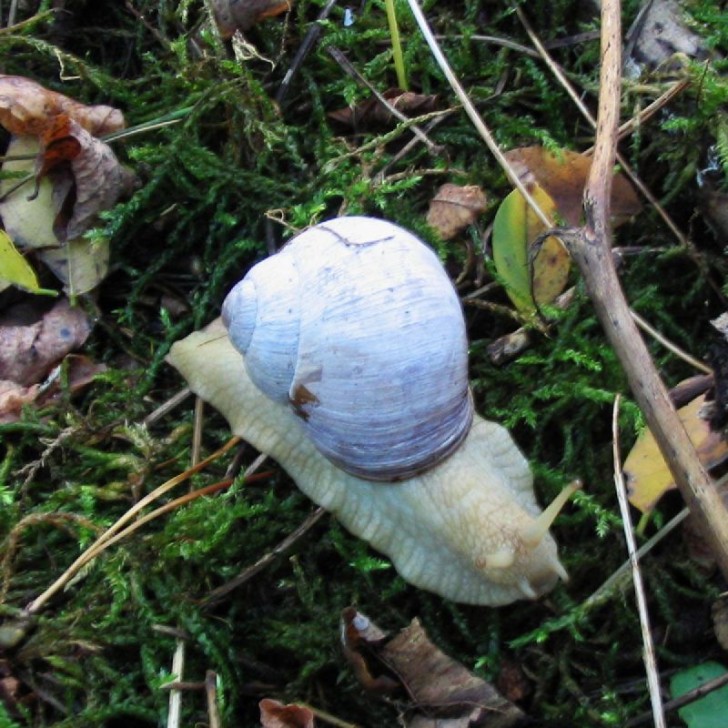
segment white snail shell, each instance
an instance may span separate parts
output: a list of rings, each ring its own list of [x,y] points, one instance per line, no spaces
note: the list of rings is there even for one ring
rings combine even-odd
[[[242,353],[249,378],[272,400],[290,403],[318,450],[343,470],[370,480],[398,481],[428,470],[453,452],[467,435],[473,418],[473,406],[468,383],[466,331],[459,299],[437,256],[411,233],[389,222],[363,217],[342,217],[315,226],[298,235],[277,254],[256,265],[231,292],[223,305],[223,318],[234,346]]]

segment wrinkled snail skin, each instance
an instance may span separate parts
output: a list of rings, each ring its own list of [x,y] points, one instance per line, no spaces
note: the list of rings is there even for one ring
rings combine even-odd
[[[412,584],[458,602],[499,606],[519,599],[539,597],[566,576],[548,527],[560,505],[554,503],[542,514],[535,500],[529,466],[505,429],[468,411],[465,435],[458,435],[458,445],[419,474],[391,483],[378,482],[344,470],[317,446],[300,403],[291,404],[286,396],[269,396],[249,376],[249,367],[229,339],[221,319],[172,346],[169,361],[186,378],[192,390],[215,407],[229,420],[232,431],[279,462],[306,495],[336,516],[347,529],[390,557],[400,575]],[[358,236],[367,237],[368,219],[355,219]],[[384,222],[375,237],[384,230],[396,237],[401,229]],[[230,301],[235,301],[237,293],[226,302],[224,319],[231,324]],[[457,414],[461,398],[446,399]],[[279,372],[291,367],[285,360]],[[242,333],[231,330],[233,340]],[[273,371],[273,379],[286,379]],[[456,373],[462,368],[459,360],[454,369]],[[463,389],[457,374],[456,388]],[[297,298],[288,302],[295,308]]]

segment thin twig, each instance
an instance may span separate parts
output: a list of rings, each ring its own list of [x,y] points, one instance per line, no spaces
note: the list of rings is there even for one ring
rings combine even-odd
[[[631,567],[631,560],[627,560],[597,589],[583,602],[582,609],[588,611],[595,607],[604,603],[611,598],[614,592],[625,587],[627,583],[628,573]],[[641,559],[685,520],[691,514],[688,509],[684,508],[653,536],[639,548],[636,554],[637,558]]]
[[[664,347],[683,360],[698,370],[706,374],[712,375],[713,371],[708,365],[692,356],[692,355],[685,351],[665,337],[653,327],[635,311],[631,310],[632,317],[636,323],[640,328],[651,336]]]
[[[142,422],[144,426],[149,427],[168,414],[173,409],[184,401],[188,397],[192,394],[191,390],[187,387],[186,387],[173,396],[144,418]]]
[[[664,704],[664,709],[666,713],[671,713],[683,707],[728,684],[728,672],[700,685],[687,693]],[[652,713],[646,713],[627,722],[624,728],[634,728],[645,723],[649,723],[652,717]]]
[[[465,111],[478,132],[514,187],[519,191],[546,229],[553,227],[553,223],[537,204],[498,146],[490,131],[455,75],[428,23],[417,0],[407,0],[411,10],[432,54],[453,90],[462,104]]]
[[[329,0],[319,14],[316,21],[312,25],[303,40],[297,51],[289,68],[286,72],[276,95],[275,99],[276,103],[282,106],[287,97],[290,86],[295,76],[298,72],[304,61],[317,42],[323,28],[321,21],[325,20],[331,12],[336,4],[338,0]]]
[[[665,720],[661,697],[659,676],[651,633],[647,603],[640,568],[623,475],[621,465],[621,458],[619,444],[619,427],[618,422],[620,397],[618,393],[614,401],[612,429],[615,486],[620,509],[631,567],[634,587],[640,621],[644,649],[643,656],[646,670],[655,728],[665,728]]]
[[[529,37],[548,67],[563,87],[578,109],[593,128],[597,128],[597,122],[559,66],[551,57],[530,24],[520,6],[516,6],[516,12]],[[657,212],[682,246],[690,249],[689,241],[659,202],[638,176],[631,168],[627,161],[618,151],[615,143],[615,154],[624,172],[644,197]]]
[[[222,724],[219,709],[217,702],[217,674],[211,670],[207,670],[205,677],[205,690],[208,710],[209,728],[221,728]]]
[[[131,508],[108,529],[70,565],[56,581],[26,607],[25,612],[30,615],[37,612],[80,571],[83,566],[105,549],[108,542],[147,505],[189,478],[228,451],[241,440],[237,437],[233,437],[228,442],[207,458],[198,464],[164,483],[142,499]]]
[[[401,121],[409,121],[409,117],[404,114],[386,99],[355,67],[341,50],[334,46],[328,46],[327,51],[341,67],[346,72],[363,85],[373,94],[379,103],[383,106],[396,118]],[[430,140],[422,130],[414,124],[411,128],[412,132],[426,145],[431,153],[438,154],[442,152],[442,148]]]
[[[202,441],[204,422],[204,408],[205,404],[203,399],[196,395],[195,402],[193,423],[193,432],[190,464],[194,466],[199,462],[202,445]]]
[[[205,606],[211,606],[217,603],[228,594],[246,582],[265,568],[300,539],[304,535],[325,515],[326,511],[319,507],[314,511],[292,532],[269,552],[252,564],[231,580],[211,591],[204,600]]]
[[[50,9],[19,22],[16,24],[12,24],[9,22],[5,28],[0,28],[0,35],[3,35],[15,33],[23,29],[27,26],[44,19],[49,16],[54,14],[58,10],[54,9]]]

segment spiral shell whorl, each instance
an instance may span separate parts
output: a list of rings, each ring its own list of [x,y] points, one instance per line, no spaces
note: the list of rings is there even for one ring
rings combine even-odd
[[[256,385],[273,400],[290,402],[319,450],[342,469],[364,478],[385,481],[403,480],[432,467],[456,449],[467,433],[474,413],[467,378],[467,341],[460,303],[448,277],[434,253],[410,233],[386,221],[359,217],[344,217],[322,223],[298,235],[276,255],[255,266],[224,302],[223,317],[233,343],[244,356],[246,369]]]

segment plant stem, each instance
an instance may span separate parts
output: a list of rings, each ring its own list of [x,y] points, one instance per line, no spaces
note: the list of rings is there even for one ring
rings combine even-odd
[[[385,4],[392,44],[394,64],[399,88],[404,91],[408,90],[407,78],[404,65],[404,61],[394,3],[394,0],[385,0]]]

